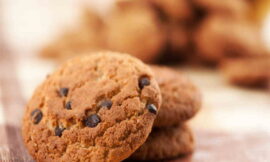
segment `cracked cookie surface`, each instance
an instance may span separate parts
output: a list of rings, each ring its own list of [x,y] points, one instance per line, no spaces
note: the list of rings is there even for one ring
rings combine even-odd
[[[160,88],[162,96],[162,103],[161,107],[154,124],[154,127],[166,127],[176,125],[187,120],[191,118],[200,110],[202,102],[202,97],[200,92],[196,86],[184,75],[172,69],[166,67],[158,66],[150,66],[153,71]]]
[[[140,61],[130,56],[111,52],[102,52],[104,53],[93,54],[72,59],[61,66],[40,85],[36,90],[27,105],[23,121],[22,132],[25,144],[32,156],[38,161],[120,161],[126,158],[135,151],[138,147],[144,143],[150,132],[155,118],[161,102],[161,98],[160,91],[156,82],[150,69]]]
[[[186,155],[192,153],[194,149],[194,140],[192,132],[188,126],[186,125],[178,125],[178,126],[163,128],[154,128],[147,140],[135,153],[134,152],[130,158],[130,159],[137,160],[159,160],[175,158],[182,155]]]

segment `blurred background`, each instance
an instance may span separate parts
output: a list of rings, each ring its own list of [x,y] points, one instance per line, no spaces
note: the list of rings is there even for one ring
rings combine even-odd
[[[9,98],[9,103],[18,104],[24,104],[31,96],[36,86],[62,62],[72,57],[97,51],[110,50],[128,53],[149,64],[155,64],[172,67],[184,73],[201,89],[204,97],[203,110],[189,123],[195,128],[198,144],[198,150],[193,157],[196,161],[213,161],[224,158],[233,161],[270,161],[270,137],[270,25],[270,0],[264,0],[136,0],[102,0],[98,1],[90,0],[74,1],[70,0],[62,1],[48,0],[44,1],[30,0],[0,0],[0,57],[1,76],[0,93],[2,98]],[[0,105],[5,113],[5,104]],[[231,143],[236,143],[235,148],[231,148]],[[22,110],[16,114],[20,118]],[[0,116],[0,121],[3,121],[4,116]]]

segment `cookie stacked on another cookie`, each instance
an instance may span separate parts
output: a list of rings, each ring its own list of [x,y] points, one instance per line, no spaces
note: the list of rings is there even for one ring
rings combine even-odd
[[[151,66],[153,71],[161,90],[162,98],[163,99],[161,107],[154,124],[154,127],[146,142],[132,155],[130,159],[137,160],[159,160],[170,159],[189,154],[193,152],[194,148],[194,140],[192,132],[186,123],[190,119],[200,110],[201,106],[201,95],[199,91],[187,77],[180,73],[169,68],[165,67]]]
[[[127,55],[110,52],[105,52],[72,59],[61,66],[42,83],[36,90],[27,105],[23,121],[22,132],[25,144],[33,158],[38,161],[95,161],[99,162],[114,161],[120,161],[125,159],[131,155],[136,149],[144,143],[149,134],[161,104],[161,96],[159,87],[150,68],[137,59]]]

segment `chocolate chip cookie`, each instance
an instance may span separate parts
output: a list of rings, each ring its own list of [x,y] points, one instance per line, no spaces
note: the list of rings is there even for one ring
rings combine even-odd
[[[186,155],[192,153],[194,149],[194,140],[192,132],[187,125],[179,125],[174,127],[158,128],[160,129],[154,128],[154,129],[149,136],[146,142],[137,150],[131,155],[130,159],[141,160],[159,160],[175,158],[182,155]]]
[[[259,30],[253,25],[247,22],[232,20],[224,17],[216,16],[211,16],[206,18],[199,28],[194,36],[195,43],[199,57],[203,59],[205,62],[214,63],[218,63],[223,60],[221,59],[233,57],[252,56],[260,55],[264,53],[265,48],[261,39]]]
[[[231,18],[238,18],[242,19],[243,18],[247,18],[248,13],[250,9],[249,4],[248,5],[247,1],[237,0],[227,0],[223,1],[217,0],[192,0],[193,4],[198,8],[202,10],[208,14],[213,14],[217,15],[218,14],[223,16],[227,16]]]
[[[190,50],[191,40],[191,33],[188,29],[188,27],[181,24],[180,24],[171,23],[167,25],[167,47],[168,53],[166,50],[166,56],[171,58],[170,59],[173,61],[178,61],[184,60],[189,56],[191,49]]]
[[[270,54],[269,56],[265,55],[266,56],[257,57],[243,58],[233,59],[229,59],[223,62],[220,67],[222,74],[232,83],[238,85],[246,86],[259,87],[267,87],[268,81],[270,81]]]
[[[161,23],[157,15],[150,5],[143,0],[139,0],[137,1],[121,1],[117,2],[116,6],[108,16],[106,20],[106,27],[105,31],[108,49],[115,51],[117,51],[129,53],[145,62],[154,62],[159,58],[160,52],[163,49],[165,40],[165,34]]]
[[[109,52],[104,52],[76,58],[70,60],[61,66],[42,83],[36,90],[27,105],[25,114],[24,115],[22,131],[24,142],[30,153],[37,161],[121,161],[129,156],[140,146],[144,143],[150,132],[160,106],[161,100],[161,94],[157,83],[149,67],[145,65],[140,61],[128,55]]]
[[[162,17],[166,20],[164,21],[177,22],[184,22],[193,18],[194,14],[193,10],[192,5],[189,0],[148,0],[155,8],[159,13],[161,17]]]
[[[41,57],[53,59],[61,62],[73,57],[86,53],[97,51],[99,51],[105,48],[105,45],[103,33],[103,28],[104,26],[103,21],[98,14],[93,11],[89,9],[84,9],[77,25],[72,27],[68,27],[64,29],[62,33],[58,36],[50,43],[41,49],[40,53]]]
[[[191,118],[200,110],[201,106],[202,99],[200,91],[197,88],[188,78],[181,73],[167,67],[151,66],[154,73],[156,79],[160,87],[163,100],[161,107],[154,124],[155,127],[166,127],[176,125]]]

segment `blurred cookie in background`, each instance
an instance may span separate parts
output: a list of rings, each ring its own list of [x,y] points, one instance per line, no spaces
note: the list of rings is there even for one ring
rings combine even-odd
[[[270,55],[266,55],[264,56],[255,57],[243,58],[233,59],[229,59],[225,61],[221,64],[220,69],[221,72],[227,80],[234,84],[243,86],[256,87],[267,87],[267,85],[270,81]]]
[[[270,13],[270,1],[268,0],[247,0],[247,1],[249,4],[251,8],[250,13],[249,11],[249,16],[252,20],[259,25],[263,25],[262,24],[264,21],[268,13],[269,15]]]
[[[194,15],[194,12],[190,1],[188,0],[148,0],[154,7],[163,19],[163,20],[171,22],[185,22],[190,20],[193,19]]]
[[[205,19],[203,23],[198,27],[198,30],[194,34],[194,40],[197,52],[199,56],[203,60],[210,63],[218,63],[225,58],[232,57],[251,56],[262,55],[265,53],[265,49],[263,45],[262,38],[261,40],[259,29],[250,23],[246,21],[237,21],[226,17],[216,16],[210,16]]]
[[[102,19],[100,18],[98,14],[88,8],[85,8],[79,22],[76,26],[65,29],[63,29],[63,33],[55,38],[54,40],[43,48],[40,53],[42,57],[48,58],[55,59],[53,60],[63,61],[67,59],[86,52],[90,52],[97,51],[103,49],[105,45],[104,42],[103,28],[104,26]]]
[[[220,15],[227,16],[233,18],[247,18],[248,13],[250,8],[247,2],[243,0],[192,0],[195,6],[203,11],[208,14]]]
[[[170,62],[178,63],[182,63],[186,60],[192,49],[190,46],[191,40],[191,31],[185,26],[181,24],[175,23],[170,23],[166,24],[166,47],[164,51],[161,59],[161,63],[172,63]]]
[[[129,53],[145,62],[153,62],[157,60],[161,52],[160,51],[164,48],[165,38],[164,28],[159,18],[152,7],[145,1],[120,1],[116,2],[116,7],[111,10],[110,14],[106,18],[106,26],[105,31],[107,47],[111,50]]]
[[[234,57],[242,57],[258,55],[265,53],[265,48],[261,35],[260,26],[250,19],[251,6],[256,3],[240,0],[228,0],[224,1],[210,0],[143,0],[117,0],[112,8],[101,17],[96,13],[89,9],[84,11],[80,19],[81,21],[72,28],[66,29],[53,41],[42,49],[42,56],[52,58],[58,60],[64,60],[79,54],[87,52],[103,50],[109,50],[129,53],[145,62],[152,63],[170,63],[187,64],[200,62],[214,64],[218,64],[224,59]]]

